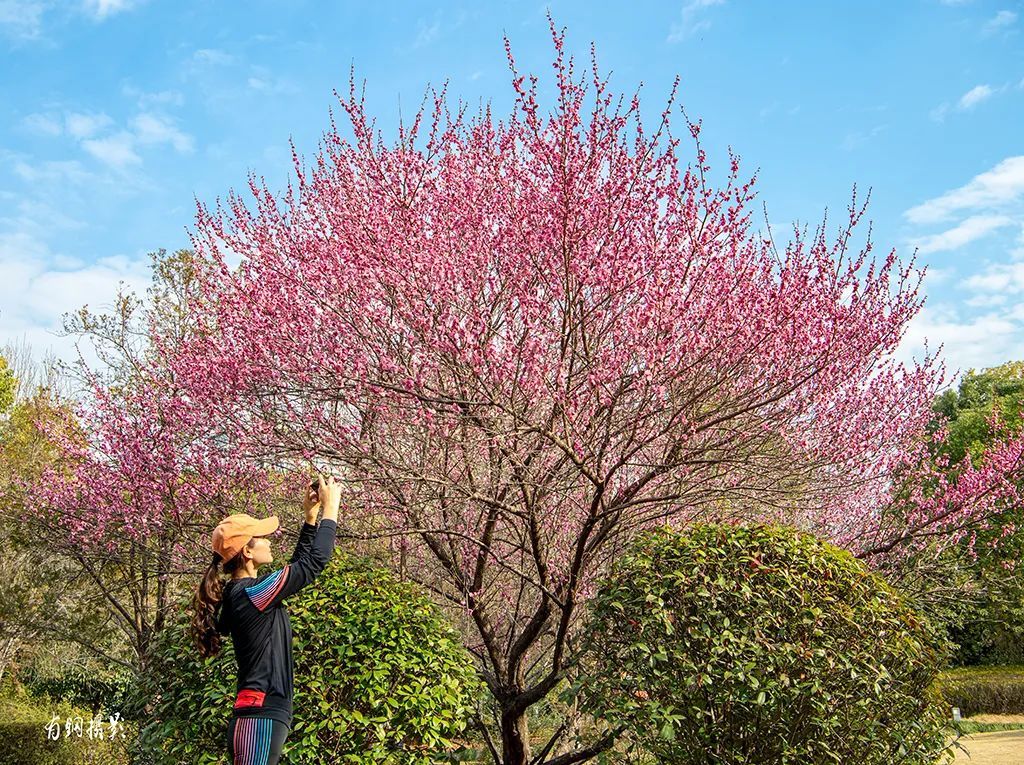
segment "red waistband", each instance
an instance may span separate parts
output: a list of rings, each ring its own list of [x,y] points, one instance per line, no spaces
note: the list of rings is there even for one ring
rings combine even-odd
[[[238,692],[234,706],[235,709],[242,707],[262,707],[264,702],[265,692],[252,689],[244,689]]]

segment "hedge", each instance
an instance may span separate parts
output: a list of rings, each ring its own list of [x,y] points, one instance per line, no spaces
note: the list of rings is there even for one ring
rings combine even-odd
[[[1024,714],[1024,666],[992,666],[963,668],[942,672],[935,683],[949,707],[958,707],[964,717],[979,714]]]

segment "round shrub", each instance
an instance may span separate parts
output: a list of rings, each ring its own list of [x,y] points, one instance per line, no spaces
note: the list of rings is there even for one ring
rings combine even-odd
[[[465,731],[480,689],[476,671],[459,635],[419,586],[396,580],[391,573],[362,558],[339,558],[321,574],[322,584],[291,610],[295,635],[296,709],[310,710],[307,723],[293,736],[320,748],[310,750],[333,755],[329,761],[411,763],[445,760],[445,753],[459,748],[454,739]],[[322,763],[323,756],[291,757],[294,763]]]
[[[313,585],[287,601],[294,633],[295,689],[293,726],[284,747],[283,760],[293,765],[330,762],[415,764],[449,760],[457,737],[466,728],[479,687],[473,664],[458,635],[418,586],[401,582],[369,560],[336,554]],[[219,656],[203,661],[189,644],[185,617],[167,630],[158,682],[146,690],[152,704],[152,722],[143,729],[139,742],[155,765],[165,762],[215,763],[223,762],[226,732],[235,692],[236,668],[229,638]]]
[[[660,763],[784,763],[933,764],[946,756],[947,734],[938,700],[929,688],[944,662],[936,629],[918,616],[892,587],[845,551],[805,533],[768,525],[735,526],[707,524],[678,532],[665,527],[641,536],[600,585],[584,641],[586,678],[580,689],[582,706],[591,714],[622,724]]]

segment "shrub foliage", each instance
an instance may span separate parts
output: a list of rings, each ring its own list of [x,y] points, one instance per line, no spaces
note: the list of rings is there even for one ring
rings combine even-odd
[[[458,748],[455,739],[464,729],[479,690],[475,670],[455,631],[418,587],[398,581],[366,559],[335,555],[315,584],[288,601],[294,636],[295,690],[293,726],[284,747],[284,755],[292,765],[320,763],[425,763],[447,758],[446,751]],[[160,649],[161,667],[144,693],[151,707],[151,720],[140,734],[140,759],[155,763],[221,763],[226,755],[226,732],[235,691],[236,667],[230,640],[218,656],[202,661],[190,645],[184,617],[167,630]]]
[[[666,527],[643,535],[615,566],[597,594],[586,640],[587,681],[581,687],[582,706],[592,713],[620,723],[661,763],[860,763],[934,763],[945,755],[946,741],[941,706],[930,687],[944,659],[936,631],[904,602],[897,592],[848,553],[803,532],[766,525],[736,526],[707,524],[676,532]]]

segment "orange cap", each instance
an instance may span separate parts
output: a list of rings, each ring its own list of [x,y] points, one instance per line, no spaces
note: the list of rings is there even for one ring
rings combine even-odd
[[[223,561],[231,560],[249,541],[253,536],[263,536],[271,533],[277,529],[279,525],[278,517],[274,515],[264,519],[258,519],[243,513],[237,513],[229,516],[220,522],[212,534],[212,550],[220,555]]]

